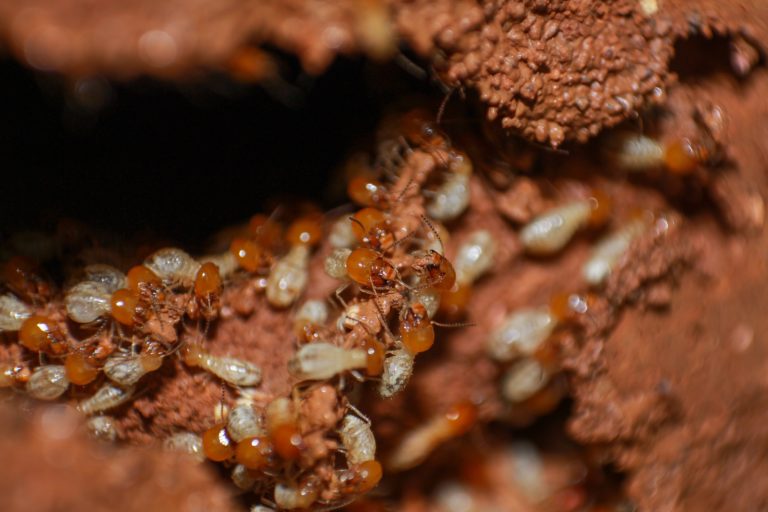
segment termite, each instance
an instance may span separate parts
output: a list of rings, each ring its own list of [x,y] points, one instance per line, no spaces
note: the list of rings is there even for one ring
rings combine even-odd
[[[257,366],[249,362],[234,358],[214,356],[203,351],[202,347],[196,344],[191,344],[187,346],[184,356],[184,360],[187,365],[194,367],[199,367],[215,375],[225,382],[234,386],[240,386],[244,387],[257,385],[261,380],[261,369]]]
[[[135,389],[132,387],[123,388],[107,381],[96,391],[94,395],[80,402],[77,407],[80,412],[86,415],[89,415],[116,407],[124,403],[132,397]]]
[[[0,332],[5,331],[18,331],[26,319],[30,317],[32,313],[26,304],[11,294],[0,295]]]
[[[286,397],[280,397],[275,399],[267,405],[265,412],[265,423],[269,440],[274,448],[276,454],[284,460],[295,460],[299,458],[304,445],[302,437],[297,422],[296,412],[292,400]]]
[[[433,345],[435,338],[434,326],[430,320],[426,308],[420,303],[416,302],[404,309],[399,325],[399,332],[401,339],[403,345],[407,351],[414,355],[429,350]]]
[[[92,282],[100,284],[107,292],[112,293],[117,290],[126,286],[126,275],[118,269],[109,265],[101,264],[93,264],[85,267],[83,271],[84,275],[83,282]]]
[[[288,254],[279,260],[270,272],[267,282],[266,295],[270,304],[276,307],[284,308],[289,306],[300,297],[306,287],[308,280],[309,248],[302,245],[295,245]]]
[[[194,281],[201,264],[184,251],[177,248],[165,248],[157,251],[148,257],[145,261],[144,265],[161,279],[168,285],[174,286],[179,285],[187,287],[191,285]]]
[[[227,420],[227,431],[230,438],[237,443],[242,441],[247,438],[267,435],[261,416],[254,410],[252,404],[244,403],[236,406],[230,411]]]
[[[311,341],[316,337],[318,328],[324,325],[327,321],[329,312],[327,302],[320,300],[308,300],[297,310],[293,323],[294,333],[302,340],[307,342]]]
[[[421,276],[423,284],[440,291],[449,290],[454,287],[456,276],[455,269],[451,263],[446,257],[434,250],[430,250],[424,255],[416,258],[412,266],[415,272]]]
[[[347,460],[349,465],[355,465],[367,461],[374,460],[376,453],[376,441],[369,423],[352,414],[346,414],[343,419],[339,433],[341,438],[342,444],[346,451]]]
[[[103,441],[114,442],[117,438],[117,431],[114,419],[109,416],[93,416],[86,421],[86,425],[91,435],[95,438]]]
[[[443,291],[440,296],[440,313],[449,318],[458,318],[464,314],[472,292],[472,285],[478,278],[489,270],[492,266],[496,250],[496,244],[490,232],[483,230],[479,230],[472,233],[468,239],[459,247],[453,262],[456,273],[456,286],[452,289]]]
[[[486,230],[478,230],[473,232],[462,245],[458,248],[453,264],[456,274],[456,280],[460,285],[470,285],[482,275],[491,269],[496,251],[496,244],[490,232]]]
[[[83,281],[68,289],[65,296],[65,306],[69,317],[76,322],[85,324],[93,322],[102,317],[111,314],[111,301],[113,292],[109,291],[106,286],[102,283],[94,281]]]
[[[432,191],[432,198],[424,205],[429,216],[440,221],[448,221],[456,218],[464,212],[468,206],[470,197],[469,182],[472,171],[472,164],[466,153],[457,151],[450,151],[447,167],[448,172],[443,182],[436,190]]]
[[[215,462],[221,462],[229,460],[234,456],[235,448],[235,444],[229,436],[226,430],[226,424],[222,423],[218,423],[207,430],[202,434],[202,446],[204,455],[209,459]]]
[[[505,372],[501,386],[501,393],[503,397],[511,402],[516,403],[522,402],[532,396],[543,388],[547,383],[549,379],[549,375],[546,369],[535,358],[527,357],[517,361]]]
[[[594,226],[600,226],[606,221],[610,213],[610,199],[602,192],[596,189],[589,198],[570,202],[547,211],[540,215],[524,226],[520,233],[520,239],[524,247],[529,253],[537,255],[546,255],[553,254],[561,250],[572,238],[577,231],[589,225]]]
[[[347,276],[353,281],[360,285],[376,288],[383,288],[394,285],[398,277],[396,269],[387,259],[383,257],[375,250],[364,247],[359,247],[351,252],[348,257],[345,264]]]
[[[309,508],[318,498],[318,491],[315,486],[309,481],[298,483],[290,483],[278,482],[275,487],[274,494],[274,500],[279,508],[288,510]]]
[[[368,355],[365,350],[356,348],[350,349],[345,349],[326,342],[316,342],[303,345],[289,361],[288,366],[289,371],[292,375],[300,380],[326,380],[346,371],[367,367]]]
[[[557,320],[551,313],[547,307],[537,309],[523,309],[516,311],[507,317],[500,326],[493,331],[487,341],[487,349],[490,355],[498,361],[506,362],[522,355],[532,355],[552,333],[557,324]]]
[[[398,349],[387,355],[384,360],[383,365],[383,371],[378,390],[380,395],[384,398],[389,398],[402,391],[406,386],[413,372],[414,362],[414,356],[406,350],[402,349]]]
[[[179,432],[170,436],[163,441],[163,448],[169,451],[173,451],[187,454],[191,456],[197,461],[202,462],[206,459],[203,450],[203,442],[200,435],[190,432]]]
[[[242,464],[236,464],[231,471],[231,479],[235,486],[244,491],[252,490],[255,486],[258,480],[253,471]]]
[[[66,357],[64,363],[67,376],[72,384],[80,386],[86,385],[92,382],[98,377],[99,369],[89,360],[90,358],[83,352],[74,351],[69,353]]]
[[[719,150],[716,143],[709,137],[698,139],[683,137],[662,141],[642,134],[623,131],[611,135],[605,146],[607,155],[619,168],[632,172],[645,172],[656,169],[663,169],[673,175],[684,176],[691,175],[700,165],[709,165],[717,161],[719,157]]]
[[[331,226],[328,238],[329,244],[336,249],[345,249],[350,248],[357,243],[357,239],[353,230],[352,223],[348,218],[343,217],[336,220]]]
[[[283,308],[288,307],[300,297],[306,287],[308,280],[308,267],[311,248],[318,244],[322,235],[322,226],[318,217],[314,215],[300,218],[293,222],[286,233],[286,240],[291,246],[288,254],[281,258],[271,270],[267,280],[266,293],[267,299],[272,306]]]
[[[127,387],[131,386],[137,382],[146,374],[156,370],[162,365],[163,356],[155,354],[145,354],[129,356],[119,354],[109,357],[104,365],[103,369],[104,373],[109,379],[123,387]]]
[[[347,267],[347,261],[352,251],[350,248],[336,248],[324,259],[324,269],[327,275],[336,279],[342,280],[346,280],[348,276]]]
[[[195,276],[193,288],[195,300],[194,305],[202,312],[202,316],[208,320],[215,318],[218,313],[220,305],[220,296],[222,292],[222,279],[218,265],[209,261],[205,261],[199,268]]]
[[[231,252],[228,251],[220,254],[213,254],[204,256],[198,259],[202,262],[209,262],[215,265],[218,269],[220,278],[223,279],[227,278],[233,274],[237,270],[238,266],[237,260]]]
[[[35,352],[44,352],[56,355],[61,355],[68,351],[68,341],[66,336],[56,321],[52,317],[41,315],[32,315],[24,320],[19,330],[19,342],[26,348]]]
[[[445,414],[437,415],[412,431],[407,433],[401,442],[396,448],[388,460],[387,468],[396,471],[406,470],[416,466],[422,462],[440,445],[449,439],[462,435],[468,431],[474,426],[477,416],[477,408],[469,402],[461,402],[450,408]]]
[[[26,391],[35,398],[42,400],[53,400],[61,396],[69,388],[69,380],[67,379],[65,369],[63,365],[45,365],[35,369],[26,384]]]
[[[616,231],[608,235],[596,243],[593,247],[589,258],[582,267],[582,274],[585,280],[589,285],[596,286],[602,284],[628,249],[631,243],[648,228],[649,224],[645,218],[635,218]]]
[[[0,268],[0,278],[11,291],[23,298],[35,303],[44,303],[49,299],[53,291],[51,286],[48,281],[44,278],[38,266],[29,259],[19,256],[14,256],[4,262]]]

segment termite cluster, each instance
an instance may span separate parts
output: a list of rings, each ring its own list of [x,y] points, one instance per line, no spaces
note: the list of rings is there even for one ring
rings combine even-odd
[[[440,328],[462,326],[475,284],[496,265],[497,241],[489,229],[474,229],[456,245],[450,239],[451,229],[469,207],[475,160],[461,150],[424,110],[412,110],[383,124],[374,158],[355,156],[346,167],[347,194],[355,208],[344,215],[324,215],[312,204],[283,205],[268,215],[259,214],[235,230],[218,253],[195,257],[176,247],[151,250],[139,265],[121,267],[90,261],[67,279],[61,291],[36,263],[16,255],[3,262],[0,329],[15,346],[0,368],[0,387],[23,390],[38,400],[75,399],[94,436],[111,441],[119,437],[115,421],[104,413],[132,401],[147,374],[160,371],[168,357],[178,359],[191,371],[202,371],[234,389],[238,401],[230,408],[221,403],[204,432],[177,432],[164,440],[164,447],[227,466],[235,486],[254,495],[261,509],[331,509],[343,506],[376,487],[385,471],[405,471],[422,463],[440,445],[471,430],[477,421],[479,403],[463,399],[407,430],[395,447],[378,456],[372,423],[357,407],[364,386],[387,400],[404,391],[415,369],[417,356],[433,348]],[[524,257],[546,259],[561,253],[581,231],[598,237],[582,267],[582,290],[554,294],[547,304],[513,310],[490,329],[482,353],[500,368],[499,394],[511,408],[535,418],[553,410],[566,392],[557,339],[558,332],[583,324],[604,285],[636,239],[650,232],[661,233],[677,220],[673,215],[642,212],[628,217],[615,229],[611,196],[603,187],[586,188],[530,215],[515,234]],[[225,291],[236,287],[251,297],[263,293],[265,305],[283,313],[293,335],[286,345],[290,393],[277,397],[259,389],[263,370],[248,360],[211,354],[208,331],[227,309],[246,316],[256,306],[228,303]],[[628,171],[661,167],[684,176],[712,161],[714,149],[707,145],[662,143],[643,136],[618,135],[616,164]],[[313,258],[322,260],[324,272],[336,281],[336,289],[321,298],[306,299]]]
[[[218,315],[223,279],[227,277],[213,261],[219,261],[224,272],[231,273],[235,266],[226,264],[227,257],[211,257],[198,261],[180,249],[166,248],[155,251],[141,264],[124,271],[105,264],[88,264],[65,286],[62,294],[54,294],[55,287],[38,266],[27,259],[16,256],[3,263],[3,273],[6,292],[2,297],[2,330],[15,338],[22,350],[18,360],[6,362],[2,381],[5,387],[23,386],[34,398],[50,400],[60,397],[72,386],[72,395],[80,398],[78,408],[85,414],[95,414],[116,407],[130,399],[140,378],[161,368],[164,359],[182,348],[181,331],[203,332],[204,327]],[[226,381],[236,385],[254,385],[260,380],[260,369],[246,362],[199,353],[195,363]]]
[[[230,466],[236,486],[254,492],[264,504],[282,509],[340,506],[375,487],[383,474],[370,424],[347,397],[358,384],[369,380],[384,398],[403,391],[413,371],[415,358],[435,344],[435,317],[443,295],[454,314],[465,306],[472,282],[490,267],[494,248],[488,232],[479,231],[458,251],[456,267],[444,254],[448,233],[443,224],[461,215],[468,204],[472,162],[419,110],[400,117],[390,135],[381,137],[376,160],[358,165],[348,183],[348,196],[360,209],[330,220],[315,207],[301,204],[279,207],[270,215],[256,215],[227,241],[227,251],[196,257],[173,246],[147,251],[142,263],[124,266],[120,257],[98,261],[99,251],[82,258],[60,287],[47,277],[42,265],[16,255],[3,262],[3,294],[0,298],[0,327],[10,345],[0,384],[42,400],[73,399],[95,437],[112,441],[120,436],[115,421],[104,413],[115,411],[140,394],[146,375],[160,372],[167,358],[177,359],[193,372],[199,369],[235,389],[240,399],[232,409],[222,403],[205,432],[178,432],[165,440],[165,446]],[[292,317],[294,352],[287,369],[294,385],[289,397],[257,392],[263,371],[247,360],[211,354],[207,334],[225,308],[243,309],[223,301],[227,286],[264,294],[267,305]],[[474,424],[475,405],[463,402],[411,436],[422,452],[410,463],[395,453],[388,464],[397,470],[416,463],[442,440],[461,434]],[[338,289],[325,300],[300,301],[308,284],[311,255],[323,243],[330,246],[324,262],[327,273],[338,281]],[[320,395],[329,408],[321,421],[304,409]]]

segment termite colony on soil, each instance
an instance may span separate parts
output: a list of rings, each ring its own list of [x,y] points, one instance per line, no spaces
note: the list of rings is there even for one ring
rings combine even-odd
[[[312,205],[278,209],[270,216],[258,214],[231,239],[227,252],[194,258],[179,248],[158,249],[126,271],[98,262],[88,262],[60,293],[37,264],[17,255],[3,262],[2,277],[6,292],[0,296],[0,329],[7,340],[17,340],[12,360],[3,361],[0,387],[22,389],[39,400],[74,399],[94,436],[112,441],[119,437],[114,421],[103,413],[133,400],[148,373],[158,372],[170,356],[234,388],[239,398],[231,409],[221,406],[205,432],[177,432],[164,440],[164,447],[227,465],[236,486],[277,509],[338,508],[375,488],[385,470],[398,472],[420,465],[438,446],[473,429],[481,403],[460,401],[409,430],[379,463],[372,426],[350,398],[362,383],[370,382],[382,398],[391,398],[406,389],[418,355],[433,348],[438,320],[463,321],[476,282],[494,269],[498,243],[487,229],[474,230],[446,257],[452,223],[469,207],[473,160],[453,144],[425,111],[414,110],[385,123],[373,162],[355,157],[349,167],[347,194],[359,210],[330,219]],[[584,325],[602,286],[636,239],[649,232],[661,233],[677,220],[674,215],[640,212],[597,241],[582,267],[583,291],[555,293],[546,306],[520,308],[489,329],[484,352],[501,369],[497,392],[507,404],[534,417],[553,411],[566,392],[557,340],[558,331]],[[250,361],[209,353],[208,330],[225,308],[239,310],[224,300],[225,289],[235,285],[264,295],[268,305],[289,315],[296,348],[287,364],[293,390],[285,397],[259,392],[262,370]],[[560,253],[581,230],[599,232],[615,222],[608,192],[596,187],[533,214],[521,225],[517,236],[526,258],[546,258]],[[645,136],[619,134],[611,147],[616,165],[630,172],[664,167],[672,174],[688,176],[714,160],[715,146],[686,141],[663,144]],[[310,259],[326,243],[323,270],[338,282],[338,289],[325,300],[302,300],[310,278]],[[325,403],[327,414],[316,417],[307,406],[312,400]]]
[[[467,206],[471,162],[419,111],[401,118],[398,139],[381,140],[380,160],[349,181],[348,193],[361,210],[334,220],[329,239],[335,249],[325,262],[330,274],[341,282],[334,298],[297,304],[308,284],[310,255],[324,238],[325,218],[315,207],[296,208],[289,214],[255,215],[224,253],[194,258],[180,248],[159,248],[125,272],[114,266],[90,261],[68,281],[61,294],[36,263],[18,256],[4,261],[0,319],[5,338],[18,342],[2,372],[2,387],[23,389],[37,400],[74,399],[95,436],[112,441],[119,437],[114,420],[103,414],[133,400],[147,375],[160,370],[168,357],[178,358],[191,369],[199,368],[238,390],[241,399],[229,410],[222,405],[215,424],[203,433],[179,432],[165,440],[165,446],[230,466],[236,486],[253,491],[268,505],[284,509],[341,506],[378,485],[383,467],[376,457],[376,444],[368,421],[345,396],[357,381],[373,380],[381,395],[389,398],[405,389],[417,355],[430,349],[436,339],[432,317],[436,314],[440,296],[466,287],[491,265],[492,244],[482,232],[461,255],[458,272],[444,254],[443,240],[448,232],[439,223],[459,216]],[[277,397],[248,392],[261,383],[261,368],[245,360],[211,354],[206,345],[208,330],[222,312],[224,287],[245,282],[253,291],[263,291],[268,305],[281,311],[296,306],[292,316],[298,347],[287,366],[295,384],[289,396]],[[442,416],[440,433],[423,441],[431,448],[442,439],[461,434],[473,425],[476,406],[466,403]],[[315,419],[304,410],[309,395],[321,396],[338,413]],[[335,299],[343,306],[337,320],[330,321],[329,303]],[[429,179],[430,197],[423,193]]]

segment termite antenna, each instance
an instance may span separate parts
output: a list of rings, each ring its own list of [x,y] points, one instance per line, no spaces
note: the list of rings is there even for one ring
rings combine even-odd
[[[472,322],[447,323],[443,323],[434,321],[429,321],[434,325],[441,327],[450,328],[454,328],[473,327],[477,325]]]
[[[399,203],[402,200],[406,193],[413,183],[414,179],[412,175],[410,178],[396,198],[395,203]]]
[[[222,420],[225,418],[224,413],[225,388],[225,384],[223,380],[221,380],[220,383],[220,396],[219,409]]]
[[[425,81],[428,77],[428,72],[411,59],[401,52],[398,52],[394,58],[394,62],[404,70],[418,80]]]
[[[342,298],[341,294],[350,286],[350,283],[348,282],[336,289],[335,294],[336,298],[342,306],[343,309],[346,310],[348,306],[347,307],[346,301]]]
[[[394,241],[386,250],[386,251],[390,251],[398,246],[402,243],[411,239],[414,235],[413,231],[402,238]]]
[[[423,223],[428,227],[438,241],[440,245],[441,249],[441,255],[445,255],[445,249],[444,244],[438,232],[431,221],[430,221],[426,215],[420,213],[420,218]]]
[[[355,218],[352,216],[348,217],[349,220],[359,225],[362,230],[363,234],[367,234],[364,224],[359,220]]]
[[[456,89],[456,87],[451,87],[444,97],[441,103],[437,113],[436,120],[436,126],[440,126],[444,112],[451,97]]]
[[[566,156],[570,155],[569,151],[558,147],[554,147],[544,144],[539,143],[534,141],[527,142],[531,145],[544,151],[561,155]]]
[[[393,339],[395,338],[389,327],[387,323],[384,315],[378,302],[378,295],[376,295],[373,301],[375,307],[377,311],[377,315],[380,323],[384,329],[387,334]]]
[[[367,423],[370,426],[372,423],[369,417],[363,413],[355,406],[351,403],[347,403],[347,408],[353,412],[361,419]]]

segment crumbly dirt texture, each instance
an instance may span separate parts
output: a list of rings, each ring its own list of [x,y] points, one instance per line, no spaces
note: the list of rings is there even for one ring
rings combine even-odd
[[[669,69],[676,41],[695,35],[732,34],[734,38],[733,62],[738,73],[746,73],[760,58],[754,42],[760,40],[763,5],[758,2],[623,0],[596,2],[585,0],[526,0],[471,2],[463,0],[347,0],[336,2],[321,0],[266,1],[257,3],[174,0],[159,7],[152,2],[104,2],[39,0],[4,2],[0,7],[0,31],[12,53],[35,69],[82,77],[101,73],[124,79],[146,74],[187,79],[211,71],[223,71],[250,82],[273,78],[279,71],[267,54],[248,50],[266,44],[297,55],[306,71],[319,74],[339,55],[365,54],[376,59],[392,58],[399,43],[409,46],[432,66],[448,86],[474,91],[483,103],[488,119],[496,120],[511,133],[557,147],[567,140],[584,142],[608,126],[614,126],[644,108],[663,103],[676,75]]]
[[[230,488],[216,478],[210,468],[194,463],[188,456],[166,452],[158,448],[121,447],[87,438],[81,416],[72,408],[65,405],[51,406],[17,402],[0,405],[0,430],[2,437],[0,444],[5,459],[0,472],[2,478],[0,503],[5,511],[45,510],[144,511],[181,510],[192,512],[204,510],[223,511],[238,510]]]
[[[607,444],[622,468],[630,470],[628,490],[644,510],[761,509],[768,503],[768,486],[758,476],[764,463],[763,409],[765,349],[760,333],[764,331],[766,265],[760,255],[766,251],[765,231],[746,220],[757,218],[762,228],[762,205],[755,210],[755,199],[765,195],[765,126],[749,121],[763,116],[767,108],[763,92],[768,84],[768,77],[761,69],[743,83],[721,73],[701,84],[682,87],[669,101],[678,110],[690,109],[693,101],[716,101],[728,115],[725,135],[733,168],[715,177],[717,181],[738,180],[747,192],[728,194],[722,219],[738,218],[752,226],[751,234],[735,235],[711,217],[696,219],[680,232],[697,250],[690,269],[656,307],[633,305],[619,319],[615,330],[598,344],[593,370],[577,379],[575,413],[569,429],[581,441]],[[635,274],[629,263],[625,272]]]

